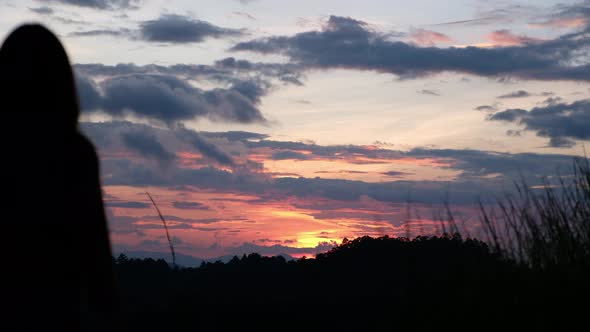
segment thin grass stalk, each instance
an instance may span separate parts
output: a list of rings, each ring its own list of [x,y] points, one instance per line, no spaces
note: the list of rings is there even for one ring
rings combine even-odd
[[[170,249],[172,257],[172,262],[174,267],[176,267],[176,260],[175,251],[173,245],[165,219],[162,214],[155,201],[152,197],[147,191],[146,194],[149,198],[153,204],[163,224],[166,234]]]

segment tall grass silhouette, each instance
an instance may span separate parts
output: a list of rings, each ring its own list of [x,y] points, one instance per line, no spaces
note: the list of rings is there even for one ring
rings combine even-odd
[[[523,265],[539,271],[569,271],[586,272],[590,271],[590,163],[588,158],[575,159],[573,176],[568,177],[560,176],[552,184],[549,178],[545,178],[541,187],[531,187],[523,180],[515,184],[516,192],[505,196],[494,208],[488,208],[480,203],[481,221],[490,244],[495,251]]]

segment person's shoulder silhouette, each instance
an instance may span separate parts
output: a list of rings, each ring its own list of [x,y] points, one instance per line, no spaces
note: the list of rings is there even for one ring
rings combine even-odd
[[[43,26],[33,24],[22,26],[13,31],[4,42],[0,51],[0,106],[6,121],[2,129],[2,150],[4,154],[4,206],[10,211],[3,222],[4,253],[10,264],[4,274],[13,282],[5,299],[13,309],[19,310],[60,312],[64,313],[112,311],[114,304],[114,288],[110,247],[99,179],[98,159],[94,147],[78,130],[79,105],[72,68],[65,51],[57,37]]]

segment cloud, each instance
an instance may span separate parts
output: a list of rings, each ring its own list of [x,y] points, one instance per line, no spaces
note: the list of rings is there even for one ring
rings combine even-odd
[[[179,126],[168,129],[162,129],[140,124],[136,124],[124,121],[116,121],[112,122],[92,123],[82,123],[81,127],[85,133],[97,144],[99,150],[110,151],[117,148],[118,145],[122,145],[126,149],[137,152],[142,156],[155,159],[166,164],[170,163],[176,159],[175,152],[181,151],[189,151],[185,145],[187,145],[194,149],[209,161],[213,161],[222,165],[228,165],[233,166],[234,162],[230,156],[206,138],[201,136],[198,132]],[[113,152],[113,154],[118,154],[122,151],[118,150]],[[166,147],[160,142],[166,142]],[[219,133],[220,136],[225,133]],[[116,143],[120,140],[120,144]]]
[[[71,32],[67,36],[78,37],[83,37],[106,36],[127,38],[133,40],[141,40],[149,42],[179,44],[200,43],[210,38],[220,38],[236,36],[244,35],[244,31],[219,27],[208,22],[194,19],[188,16],[176,15],[163,15],[156,19],[141,22],[138,29],[128,29],[124,28],[108,29],[99,29]]]
[[[68,33],[68,36],[75,37],[90,37],[103,36],[120,37],[127,36],[131,34],[131,30],[125,29],[112,30],[108,29],[100,29],[96,30],[76,31]]]
[[[223,165],[227,165],[231,166],[235,164],[232,157],[194,131],[185,129],[181,127],[177,129],[177,135],[194,146],[195,148],[206,156],[214,160]]]
[[[559,97],[560,96],[556,96],[554,97],[550,97],[546,99],[541,102],[540,103],[540,104],[553,105],[561,103],[564,101],[563,98]]]
[[[118,9],[134,9],[138,8],[139,0],[36,0],[41,1],[48,3],[57,3],[97,9],[115,10]]]
[[[533,131],[540,137],[545,137],[550,139],[549,146],[556,147],[570,147],[575,145],[574,139],[585,140],[590,140],[590,99],[585,99],[570,103],[570,104],[557,102],[534,108],[529,111],[522,109],[509,109],[490,115],[488,119],[494,121],[513,122],[523,126],[525,130]]]
[[[421,28],[417,29],[413,28],[410,32],[408,36],[412,42],[422,46],[433,46],[440,43],[451,43],[454,41],[450,37],[442,33],[431,30]]]
[[[281,151],[273,154],[271,157],[272,160],[305,160],[309,159],[307,155],[298,152],[290,151]]]
[[[134,115],[141,118],[158,120],[167,124],[171,124],[200,117],[207,117],[214,121],[246,123],[262,123],[266,121],[257,106],[258,100],[252,100],[251,96],[243,94],[235,89],[216,89],[205,91],[192,86],[185,81],[174,76],[142,74],[119,76],[106,79],[97,84],[92,84],[88,82],[80,82],[79,88],[83,106],[87,112],[104,112],[115,117],[122,118],[128,115]],[[99,87],[103,91],[92,90]]]
[[[109,201],[106,203],[107,207],[116,208],[140,209],[148,208],[150,208],[151,205],[147,203],[142,202],[130,201]]]
[[[501,29],[503,30],[498,30],[491,33],[485,37],[492,42],[496,46],[516,46],[526,44],[539,43],[544,41],[541,39],[529,37],[518,35],[516,35],[505,29]]]
[[[259,97],[267,91],[275,80],[285,84],[302,85],[301,81],[302,75],[299,66],[286,63],[271,63],[253,62],[245,60],[240,60],[230,57],[217,61],[212,65],[177,64],[169,66],[164,66],[153,64],[139,66],[132,64],[118,64],[114,66],[109,66],[101,64],[78,64],[74,66],[76,71],[89,77],[105,77],[125,76],[135,74],[144,74],[174,76],[181,79],[200,80],[206,80],[213,83],[220,83],[232,87],[238,87],[242,91],[256,92],[260,95],[249,97]]]
[[[552,154],[518,153],[505,153],[465,149],[464,150],[448,149],[428,149],[416,148],[407,152],[406,155],[418,158],[438,158],[450,162],[448,168],[464,171],[460,178],[471,179],[493,175],[500,175],[504,178],[510,180],[522,177],[523,173],[532,181],[537,178],[554,174],[559,169],[562,171],[569,171],[573,160],[572,156]]]
[[[489,10],[478,11],[476,18],[472,19],[460,20],[440,23],[429,25],[432,26],[464,26],[468,27],[472,26],[495,25],[503,25],[515,22],[521,22],[532,16],[539,15],[539,8],[537,7],[520,4],[512,4],[504,5],[494,4],[493,9]]]
[[[530,25],[542,27],[565,28],[578,28],[583,27],[588,25],[588,19],[585,17],[557,17],[548,20],[534,23]]]
[[[251,20],[256,20],[256,18],[252,15],[246,12],[240,11],[236,11],[232,12],[233,15],[239,17]]]
[[[506,133],[507,136],[518,137],[520,137],[522,133],[520,130],[507,130]]]
[[[201,135],[210,138],[221,138],[226,139],[231,142],[253,140],[251,139],[258,140],[265,139],[269,137],[268,135],[264,134],[250,132],[240,131],[230,131],[226,132],[200,132]]]
[[[308,69],[331,69],[344,68],[391,73],[404,78],[412,78],[425,76],[446,71],[465,73],[488,77],[514,77],[524,79],[551,80],[560,79],[590,81],[590,65],[585,64],[576,65],[574,60],[580,60],[579,50],[590,43],[590,39],[580,35],[566,35],[553,40],[538,43],[496,48],[482,48],[474,47],[454,48],[420,47],[399,41],[391,40],[387,35],[373,30],[364,22],[346,17],[331,16],[321,30],[304,32],[289,36],[274,36],[237,43],[231,50],[236,51],[247,51],[265,54],[280,54],[286,56],[299,65]]]
[[[493,105],[482,105],[475,107],[474,110],[481,111],[490,112],[497,111],[497,106]]]
[[[201,42],[208,38],[218,38],[235,36],[239,36],[244,33],[238,30],[219,27],[207,22],[190,18],[190,17],[178,15],[163,15],[157,19],[143,22],[140,26],[140,33],[142,39],[153,42],[182,43],[196,43]]]
[[[197,65],[179,64],[168,66],[162,66],[153,64],[141,66],[130,64],[120,64],[113,66],[98,64],[79,64],[74,66],[82,107],[85,112],[103,112],[118,118],[125,118],[131,116],[158,121],[171,125],[186,120],[205,117],[219,122],[262,123],[266,121],[259,108],[262,99],[276,84],[290,84],[301,85],[301,73],[297,66],[287,64],[254,62],[232,58],[226,58],[211,65]],[[192,81],[207,82],[219,87],[209,90],[203,90],[193,86]]]
[[[387,171],[389,172],[384,172],[380,174],[385,175],[391,177],[400,177],[406,175],[410,174],[409,173],[396,171]]]
[[[427,89],[424,89],[416,91],[417,93],[422,94],[434,96],[440,96],[440,93],[438,91],[434,90]]]
[[[485,25],[495,23],[498,21],[498,17],[492,16],[488,16],[490,17],[482,17],[473,19],[463,20],[452,21],[433,24],[430,26],[442,26],[463,25]]]
[[[132,150],[146,157],[155,159],[162,163],[167,164],[171,162],[175,159],[175,155],[164,148],[154,135],[146,133],[145,131],[138,131],[134,132],[129,132],[122,135],[123,143]]]
[[[409,198],[417,202],[438,204],[447,199],[456,203],[473,203],[482,192],[489,194],[502,193],[512,180],[524,175],[529,183],[537,183],[540,177],[554,174],[559,169],[564,175],[571,170],[572,156],[562,155],[525,153],[515,154],[473,150],[435,149],[415,149],[404,151],[350,145],[326,146],[296,142],[269,141],[264,139],[248,140],[253,134],[235,136],[247,140],[227,140],[225,136],[234,137],[234,134],[220,133],[203,135],[223,151],[239,151],[234,157],[234,166],[229,168],[201,162],[183,165],[179,156],[168,168],[165,174],[155,165],[133,158],[120,149],[116,139],[123,133],[144,130],[150,135],[156,136],[167,150],[178,155],[187,152],[192,159],[196,149],[176,131],[180,128],[161,129],[130,123],[93,123],[80,126],[95,143],[101,156],[101,170],[106,176],[102,178],[105,185],[154,186],[169,188],[188,187],[194,190],[210,190],[255,195],[262,201],[285,199],[289,197],[327,198],[340,201],[356,201],[364,197],[383,202],[407,202]],[[456,171],[453,180],[427,181],[409,181],[398,178],[408,174],[397,170],[380,175],[390,176],[392,180],[373,183],[340,179],[307,178],[297,175],[287,175],[275,178],[270,170],[242,167],[251,154],[266,161],[271,160],[273,155],[283,151],[289,151],[304,154],[309,160],[336,161],[353,165],[356,157],[368,164],[396,165],[400,162],[420,164],[426,164],[438,169]],[[112,141],[106,141],[104,137],[109,137]],[[351,171],[334,171],[343,173]]]
[[[550,14],[546,15],[530,24],[532,26],[541,27],[577,29],[578,28],[587,28],[589,24],[590,12],[590,3],[587,1],[579,1],[581,2],[570,4],[558,4],[552,9]]]
[[[496,98],[501,99],[522,98],[531,96],[532,95],[528,92],[523,90],[519,90],[499,96]]]
[[[247,5],[256,1],[258,0],[233,0],[239,2],[244,5]]]
[[[54,13],[54,11],[52,8],[45,6],[41,6],[43,7],[39,7],[33,8],[29,7],[28,9],[33,12],[40,15],[50,15]]]
[[[175,201],[171,204],[176,208],[178,209],[191,210],[209,210],[209,207],[201,203],[195,202],[179,201]]]

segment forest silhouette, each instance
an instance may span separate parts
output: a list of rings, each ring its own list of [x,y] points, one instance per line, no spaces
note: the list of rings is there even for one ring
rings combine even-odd
[[[578,163],[576,176],[556,190],[549,186],[540,194],[520,186],[521,196],[500,203],[501,218],[482,208],[482,222],[487,228],[489,238],[486,242],[462,236],[459,229],[437,236],[360,238],[344,241],[334,248],[311,259],[286,260],[282,257],[264,257],[255,253],[234,258],[227,263],[209,262],[197,267],[173,266],[163,260],[112,257],[98,175],[98,159],[93,146],[77,129],[79,109],[72,70],[63,47],[52,33],[39,25],[26,25],[15,30],[4,43],[0,52],[0,90],[10,125],[3,133],[3,148],[16,162],[9,164],[11,177],[6,184],[9,193],[8,205],[16,211],[27,211],[26,216],[7,224],[3,243],[8,262],[4,275],[8,277],[3,298],[10,310],[40,312],[52,319],[81,319],[83,330],[160,330],[164,331],[257,330],[267,328],[277,330],[331,329],[386,330],[567,330],[585,324],[590,292],[590,172],[587,161]],[[31,210],[26,193],[31,188],[42,188],[44,193]],[[63,325],[47,324],[46,328],[62,330]],[[27,235],[27,250],[23,249],[22,233]],[[16,136],[19,144],[11,144]]]
[[[345,240],[337,247],[312,259],[286,260],[282,257],[264,257],[258,254],[236,256],[229,263],[209,262],[197,267],[173,267],[162,259],[131,259],[122,254],[113,261],[121,287],[122,308],[133,317],[128,323],[139,330],[152,327],[164,316],[166,328],[216,330],[226,330],[239,327],[270,328],[286,325],[286,330],[317,329],[321,326],[332,329],[389,330],[415,330],[424,331],[443,328],[457,330],[559,330],[583,326],[585,318],[588,270],[573,275],[570,268],[539,270],[528,267],[495,252],[484,242],[473,239],[464,239],[456,233],[435,237],[419,236],[413,239],[384,237],[372,238],[367,236],[351,240]],[[144,313],[158,314],[154,320],[145,320]]]

